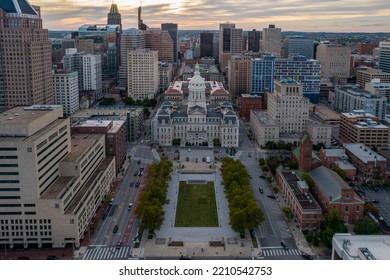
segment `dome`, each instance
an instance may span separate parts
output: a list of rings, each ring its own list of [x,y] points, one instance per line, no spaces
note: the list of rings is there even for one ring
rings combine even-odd
[[[193,77],[190,79],[189,83],[189,87],[192,88],[197,88],[201,89],[205,88],[205,84],[204,77],[203,79],[200,75],[199,66],[197,63],[195,67],[195,72]]]

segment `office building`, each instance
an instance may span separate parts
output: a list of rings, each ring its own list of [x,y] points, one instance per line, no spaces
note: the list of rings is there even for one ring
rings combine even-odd
[[[79,110],[79,96],[78,77],[78,73],[75,71],[57,70],[52,73],[53,80],[54,104],[61,105],[63,106],[64,115],[68,116]]]
[[[276,58],[274,64],[275,62],[274,73],[274,77],[279,80],[286,79],[294,79],[303,85],[303,94],[313,103],[319,103],[320,95],[321,71],[321,65],[318,60],[308,59],[304,56],[295,54],[286,59],[284,58]]]
[[[372,180],[388,180],[387,169],[387,160],[382,156],[372,150],[372,149],[365,145],[360,143],[347,143],[343,145],[344,149],[352,164],[356,167],[358,171],[358,175],[362,177],[363,181],[366,182]]]
[[[54,100],[53,92],[51,71],[52,67],[51,58],[51,42],[48,37],[48,30],[42,28],[42,21],[40,11],[40,7],[30,5],[26,0],[0,1],[0,63],[1,67],[0,72],[0,111],[20,105],[47,104],[52,104]]]
[[[93,135],[75,134],[71,137],[69,119],[63,117],[62,106],[51,105],[35,105],[28,107],[14,107],[0,116],[0,140],[2,148],[0,152],[0,188],[2,192],[2,201],[0,206],[1,244],[11,248],[63,248],[67,246],[79,247],[81,241],[88,233],[91,221],[104,200],[115,180],[115,163],[114,158],[105,156],[105,142],[104,135],[100,134]]]
[[[352,112],[355,110],[362,110],[383,120],[385,119],[386,111],[386,105],[387,101],[386,97],[372,94],[366,90],[360,89],[356,87],[339,86],[335,88],[335,97],[334,108],[342,112]]]
[[[127,56],[128,54],[128,77],[127,96],[135,100],[142,100],[146,98],[153,99],[159,90],[159,80],[158,57],[158,51],[151,50],[147,49],[139,49],[135,50],[129,50]]]
[[[107,24],[110,25],[119,25],[120,27],[119,31],[122,32],[121,13],[120,15],[119,10],[117,4],[113,3],[112,2],[109,13],[107,15]]]
[[[366,83],[370,83],[373,79],[380,79],[380,82],[386,83],[390,83],[390,74],[378,69],[375,69],[367,67],[367,68],[357,70],[357,76],[356,83],[360,88],[364,89],[366,84]]]
[[[353,224],[360,218],[364,216],[364,202],[344,180],[334,171],[322,166],[320,166],[308,173],[314,182],[314,186],[312,193],[321,207],[324,214],[325,215],[329,214],[331,210],[336,210],[345,223]]]
[[[379,79],[374,79],[370,82],[365,84],[365,85],[364,89],[369,92],[373,94],[386,97],[387,101],[387,107],[389,106],[390,102],[390,82],[383,82]]]
[[[275,142],[279,141],[280,133],[280,127],[276,120],[272,119],[270,115],[267,112],[267,110],[250,110],[250,126],[257,144],[260,146],[265,146],[267,142]]]
[[[159,92],[162,93],[167,90],[167,89],[173,78],[173,72],[174,70],[173,63],[164,62],[160,62],[158,63],[159,77]]]
[[[121,120],[84,120],[76,123],[71,126],[71,134],[103,134],[105,137],[105,146],[106,156],[115,158],[116,175],[123,170],[123,165],[126,159],[127,154],[126,143],[126,128],[125,121]]]
[[[350,76],[351,54],[351,48],[347,46],[343,46],[330,44],[319,44],[317,48],[316,58],[321,64],[321,77],[329,79],[337,84],[345,84],[347,80]]]
[[[270,117],[279,124],[281,133],[303,133],[306,128],[306,123],[309,116],[309,99],[303,96],[303,85],[294,80],[289,80],[286,79],[282,80],[275,80],[274,91],[273,93],[267,92],[267,111]]]
[[[284,55],[283,57],[287,58],[291,55],[294,54],[298,54],[304,56],[308,59],[313,59],[314,57],[314,41],[313,39],[305,38],[301,36],[295,36],[293,37],[286,37],[284,40]]]
[[[275,60],[274,56],[265,55],[261,58],[254,58],[251,60],[250,73],[251,77],[250,78],[250,94],[254,95],[258,95],[264,97],[265,89],[273,93],[274,87]]]
[[[359,55],[373,55],[373,53],[374,49],[378,46],[374,43],[358,43],[357,46],[357,48]]]
[[[251,114],[251,110],[259,110],[264,109],[263,98],[256,95],[242,94],[237,97],[237,101],[236,103],[240,114],[242,119],[245,121],[249,121],[250,119]]]
[[[177,63],[178,61],[178,24],[174,23],[162,23],[161,26],[161,30],[165,30],[168,31],[169,34],[173,44],[173,62]]]
[[[204,32],[200,33],[200,56],[201,58],[206,57],[213,57],[213,33],[209,32]]]
[[[195,75],[189,82],[189,96],[187,105],[181,105],[179,110],[170,102],[165,102],[157,112],[151,124],[152,128],[151,133],[153,143],[163,146],[171,146],[173,142],[179,142],[181,146],[207,146],[212,147],[218,143],[223,147],[237,147],[239,144],[239,121],[230,103],[225,101],[221,103],[219,109],[206,104],[206,83],[200,75],[199,66],[197,65],[195,71]]]
[[[236,102],[236,98],[242,94],[250,94],[250,76],[251,56],[243,54],[241,55],[232,55],[228,63],[228,87],[232,98],[232,102]]]
[[[332,130],[332,126],[328,124],[317,116],[317,115],[313,113],[309,113],[309,118],[306,123],[306,133],[310,136],[310,140],[311,138],[313,144],[317,145],[321,143],[325,145],[325,147],[330,147],[331,145]]]
[[[260,31],[256,31],[256,29],[251,30],[253,31],[248,31],[248,44],[247,50],[250,51],[255,52],[259,52],[260,50]]]
[[[347,113],[341,113],[339,136],[341,141],[344,143],[360,143],[365,145],[371,148],[382,149],[388,149],[390,132],[390,128],[383,124],[379,123],[379,118],[362,110],[354,110],[353,112]]]
[[[383,71],[383,72],[390,73],[390,38],[389,40],[381,41],[379,44],[379,69]]]
[[[268,54],[272,55],[276,57],[280,57],[281,55],[281,28],[276,28],[274,24],[273,26],[272,24],[267,28],[263,28],[262,39],[262,52]]]
[[[221,23],[219,30],[219,62],[222,72],[225,72],[228,65],[228,62],[232,54],[242,54],[242,40],[243,36],[242,33],[242,29],[236,29],[235,24],[231,23]]]
[[[120,45],[121,53],[119,72],[119,86],[124,89],[127,85],[127,54],[128,50],[141,49],[145,49],[145,35],[143,31],[135,28],[131,28],[123,31],[121,35]]]
[[[105,77],[117,78],[117,72],[119,68],[120,60],[120,35],[121,29],[120,25],[94,24],[87,24],[82,26],[78,30],[79,35],[78,38],[79,46],[78,51],[80,52],[84,51],[88,53],[99,55],[101,56],[102,77],[107,78]],[[84,43],[87,43],[83,48],[79,45]]]
[[[154,51],[158,51],[158,60],[166,62],[174,62],[173,49],[174,51],[174,43],[169,34],[168,30],[152,29],[148,29],[144,31],[145,33],[145,46],[146,48]]]

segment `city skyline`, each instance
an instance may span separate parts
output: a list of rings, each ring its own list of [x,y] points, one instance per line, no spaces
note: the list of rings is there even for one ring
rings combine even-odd
[[[386,0],[381,0],[374,2],[366,0],[319,0],[314,2],[307,0],[264,0],[260,3],[244,0],[239,2],[230,0],[225,1],[215,0],[143,0],[142,5],[142,18],[147,25],[152,28],[160,28],[160,24],[166,22],[173,22],[178,24],[180,30],[200,30],[205,29],[218,30],[219,23],[228,22],[234,22],[239,29],[250,30],[254,29],[261,30],[270,24],[274,24],[284,31],[297,31],[310,32],[314,31],[333,32],[389,32],[390,26],[388,19],[390,8]],[[137,9],[140,5],[140,1],[112,0],[96,0],[94,6],[80,0],[29,0],[30,4],[40,6],[44,27],[50,30],[77,30],[81,25],[86,24],[106,23],[110,5],[116,3],[122,16],[123,29],[137,27]],[[210,15],[210,19],[205,20],[205,15]]]

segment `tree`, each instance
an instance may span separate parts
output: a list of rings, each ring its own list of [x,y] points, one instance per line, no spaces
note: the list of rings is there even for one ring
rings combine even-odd
[[[150,112],[147,108],[143,108],[143,112],[144,116],[145,119],[149,118],[150,114]]]
[[[378,234],[379,232],[379,227],[371,218],[367,217],[362,217],[358,219],[354,225],[353,232],[354,230],[355,234],[367,235],[374,234]]]
[[[347,228],[345,227],[344,222],[341,217],[335,209],[332,209],[326,217],[324,223],[321,225],[321,229],[320,236],[323,243],[326,247],[331,248],[332,246],[332,239],[334,234],[337,233],[342,233],[347,232]]]
[[[313,189],[315,185],[313,180],[307,172],[303,172],[301,175],[301,178],[306,182],[309,187],[310,191],[311,190]]]
[[[99,105],[110,105],[116,102],[115,101],[113,98],[105,98],[107,97],[103,98],[100,102]]]
[[[213,145],[216,146],[221,146],[220,139],[219,138],[215,138],[213,141]]]

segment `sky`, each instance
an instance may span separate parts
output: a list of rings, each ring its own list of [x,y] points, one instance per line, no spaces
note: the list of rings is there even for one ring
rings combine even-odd
[[[180,30],[218,30],[220,23],[228,22],[235,23],[237,28],[241,28],[245,31],[254,29],[261,30],[270,24],[274,24],[283,31],[326,32],[390,32],[390,0],[142,0],[142,18],[145,24],[153,28],[159,28],[162,23],[172,22],[178,24]],[[40,5],[44,28],[51,30],[77,30],[82,24],[102,24],[107,23],[107,15],[113,0],[27,0],[33,5]],[[123,29],[137,27],[137,9],[140,5],[140,0],[114,0],[121,14]]]

